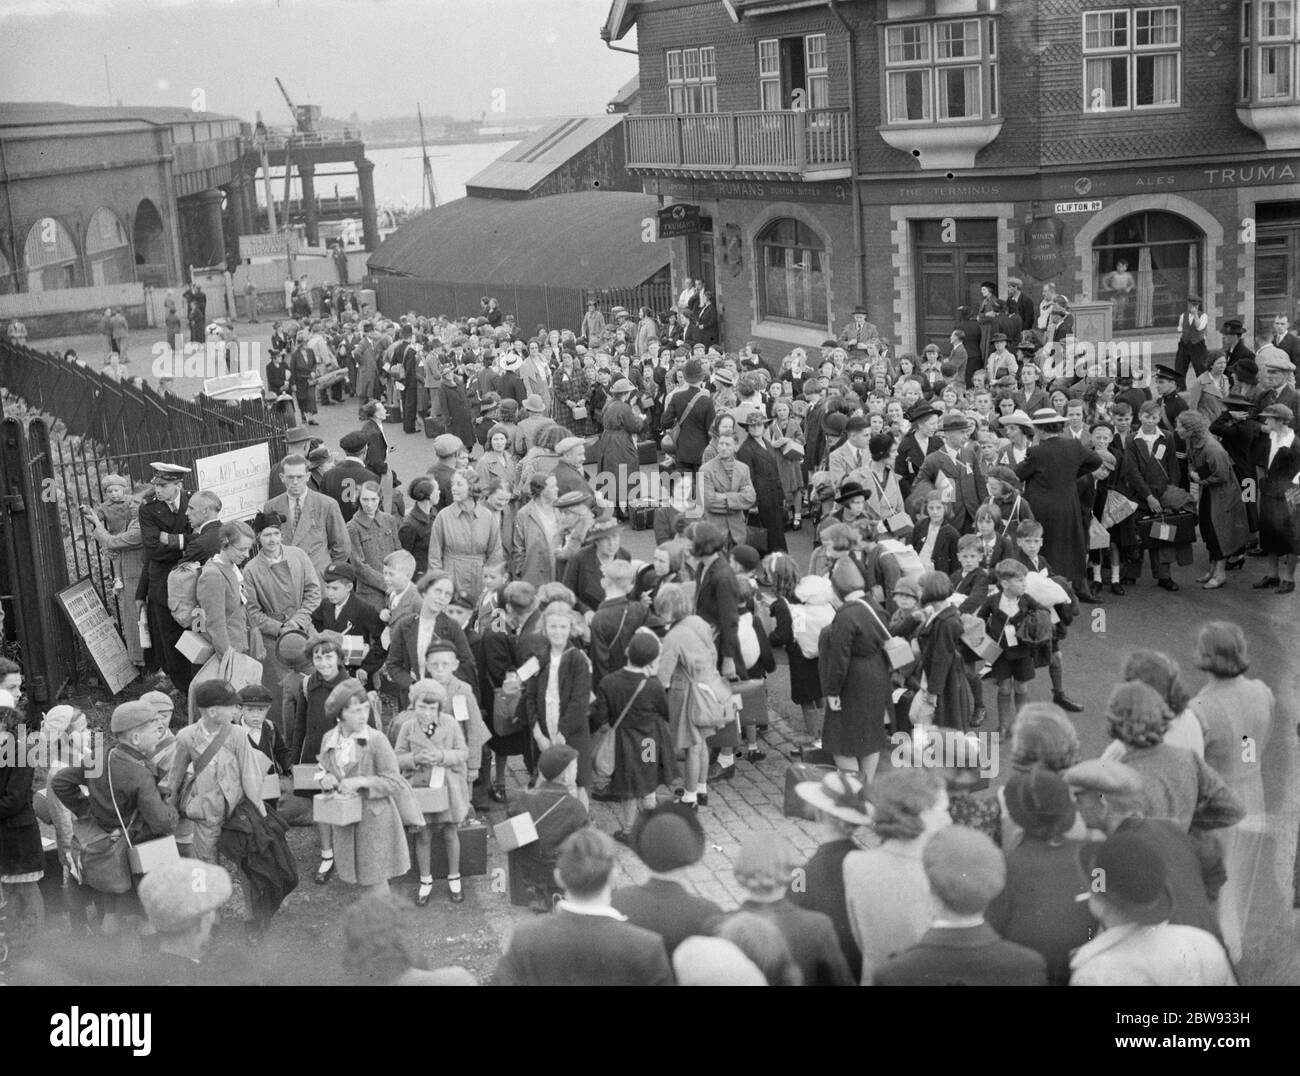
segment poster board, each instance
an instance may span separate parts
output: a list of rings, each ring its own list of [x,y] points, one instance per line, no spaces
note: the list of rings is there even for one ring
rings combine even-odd
[[[195,460],[197,489],[213,491],[222,501],[220,517],[222,522],[251,519],[269,499],[269,489],[271,469],[269,445],[264,442],[254,445]]]
[[[86,646],[106,686],[115,695],[138,676],[138,670],[131,661],[115,620],[108,612],[90,579],[86,578],[58,592],[56,599],[76,632]]]

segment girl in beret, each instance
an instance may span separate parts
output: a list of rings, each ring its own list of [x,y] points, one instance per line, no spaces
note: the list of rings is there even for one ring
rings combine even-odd
[[[336,722],[321,741],[320,782],[323,791],[363,796],[361,822],[347,826],[328,826],[332,848],[330,873],[336,864],[340,879],[373,892],[387,893],[390,879],[405,874],[411,867],[405,825],[423,826],[424,821],[401,774],[395,753],[382,732],[371,726],[372,708],[363,686],[350,678],[331,691],[326,703],[326,714]]]

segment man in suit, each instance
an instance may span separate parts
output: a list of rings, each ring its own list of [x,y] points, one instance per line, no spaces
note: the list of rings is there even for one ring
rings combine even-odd
[[[697,359],[691,358],[683,365],[683,374],[687,387],[670,398],[663,412],[661,431],[665,434],[680,422],[674,453],[680,470],[693,473],[698,471],[710,437],[710,430],[715,418],[715,410],[712,398],[701,386],[704,376],[702,363]]]
[[[1273,331],[1270,343],[1285,352],[1292,363],[1300,363],[1300,338],[1291,330],[1288,316],[1284,314],[1277,314],[1273,320]]]
[[[1222,329],[1224,354],[1227,359],[1226,373],[1232,374],[1234,365],[1242,359],[1255,357],[1255,352],[1245,343],[1245,330],[1243,322],[1239,319],[1230,319],[1224,322]]]
[[[683,884],[685,870],[702,860],[705,848],[705,832],[692,805],[669,801],[639,814],[629,837],[629,845],[650,871],[650,879],[638,886],[623,887],[613,892],[612,905],[631,922],[660,936],[670,960],[677,948],[688,936],[711,936],[724,914],[718,904],[690,892]]]
[[[285,435],[287,451],[286,456],[296,454],[307,455],[314,439],[305,425],[289,428]],[[282,477],[283,458],[272,466],[269,479],[268,492],[270,497],[275,497],[284,493],[285,489]]]
[[[631,924],[611,906],[615,844],[609,836],[589,826],[570,835],[561,846],[554,875],[566,893],[553,914],[517,925],[493,978],[497,985],[575,986],[670,986],[675,981],[661,936]]]
[[[390,366],[401,366],[400,380],[403,386],[401,397],[401,407],[404,433],[415,433],[419,390],[422,381],[421,358],[420,353],[412,341],[412,328],[406,324],[401,331],[401,337],[395,348]]]
[[[220,538],[221,524],[220,513],[223,504],[217,494],[209,490],[200,490],[191,496],[185,513],[193,535],[187,543],[182,562],[191,562],[202,565],[218,552],[221,542]]]
[[[868,312],[865,306],[858,305],[854,309],[852,322],[845,326],[839,335],[838,339],[841,345],[847,348],[852,348],[858,345],[880,340],[877,326],[867,320]]]
[[[708,347],[716,346],[720,341],[720,330],[718,310],[714,303],[712,294],[705,289],[701,294],[700,306],[695,318],[695,337],[692,343],[701,343]]]
[[[1008,277],[1007,284],[1007,298],[1006,302],[1010,312],[1014,312],[1019,317],[1020,325],[1013,338],[1018,338],[1023,330],[1035,328],[1038,312],[1032,300],[1023,293],[1022,281],[1015,277]]]
[[[961,329],[954,329],[949,338],[951,347],[947,360],[954,368],[954,377],[959,384],[969,384],[968,367],[968,354],[965,343],[965,332]]]
[[[911,509],[921,503],[930,489],[950,490],[951,501],[945,500],[949,507],[949,521],[960,534],[973,532],[975,513],[988,497],[977,444],[970,439],[971,422],[964,414],[949,411],[940,422],[940,433],[943,444],[939,450],[930,453],[921,465],[908,503]]]
[[[837,494],[846,481],[851,480],[869,488],[869,478],[867,469],[870,459],[868,444],[871,436],[870,423],[865,415],[854,415],[848,419],[845,428],[848,440],[829,455],[828,466],[831,483]]]
[[[563,893],[556,880],[556,865],[561,846],[567,837],[590,824],[588,810],[576,796],[578,752],[567,744],[551,746],[540,754],[537,765],[541,780],[533,790],[522,792],[509,803],[508,814],[512,817],[525,814],[531,816],[538,840],[507,853],[512,894],[522,903],[526,900],[536,911],[551,912],[555,898]]]
[[[747,514],[757,503],[756,491],[748,466],[736,459],[737,439],[734,435],[721,435],[717,441],[717,456],[701,466],[698,480],[699,502],[707,520],[729,537],[728,545],[742,543],[746,540]]]
[[[1023,946],[1002,940],[984,920],[985,908],[1005,886],[1006,870],[1002,855],[989,837],[975,829],[953,825],[940,830],[927,841],[921,858],[931,891],[932,924],[918,943],[886,962],[875,972],[874,983],[879,986],[1047,986],[1047,966],[1042,954]]]
[[[913,426],[902,438],[896,450],[895,469],[898,476],[900,491],[905,500],[910,496],[914,482],[926,457],[942,448],[943,442],[936,432],[939,426],[940,410],[929,403],[923,401],[918,403],[906,413],[905,417]]]
[[[386,660],[385,648],[380,644],[384,626],[378,610],[354,594],[356,575],[351,565],[346,563],[332,563],[322,573],[322,602],[312,614],[312,625],[317,632],[333,631],[345,637],[352,636],[360,637],[364,644],[364,652],[358,656],[349,655],[348,665],[362,684],[372,688],[377,683],[376,675]]]
[[[365,466],[361,456],[367,449],[367,438],[361,431],[353,431],[343,436],[338,443],[346,456],[320,479],[320,492],[338,503],[345,525],[358,510],[361,487],[368,481],[379,482],[379,476]]]
[[[183,630],[173,617],[168,606],[167,575],[184,557],[186,541],[193,536],[187,513],[190,496],[182,490],[181,476],[189,473],[189,469],[168,463],[151,463],[154,499],[144,501],[138,512],[141,540],[145,553],[147,588],[146,615],[155,657],[178,691],[187,692],[195,671],[189,660],[175,649]]]
[[[1274,404],[1280,404],[1289,408],[1294,416],[1300,416],[1300,393],[1291,385],[1289,379],[1296,369],[1295,362],[1281,349],[1275,345],[1264,345],[1257,354],[1256,361],[1260,368],[1262,391],[1256,401],[1255,416],[1259,414],[1264,408]],[[1292,428],[1300,432],[1300,417],[1292,421]]]
[[[296,546],[308,554],[319,575],[329,564],[348,561],[351,551],[350,539],[338,504],[329,498],[308,488],[308,460],[300,455],[290,455],[283,463],[282,474],[286,489],[285,493],[268,501],[262,511],[275,512],[285,519],[283,531],[285,544]]]

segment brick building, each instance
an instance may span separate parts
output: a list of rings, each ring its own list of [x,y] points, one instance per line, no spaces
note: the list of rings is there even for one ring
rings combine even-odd
[[[859,301],[899,352],[947,339],[958,305],[978,305],[980,281],[1019,278],[1034,301],[1048,281],[1075,303],[1081,337],[1149,343],[1156,356],[1172,354],[1187,294],[1203,295],[1217,345],[1221,320],[1236,315],[1259,333],[1278,311],[1296,318],[1300,258],[1300,0],[1151,3],[1074,0],[615,0],[601,36],[615,42],[637,27],[641,115],[625,119],[628,167],[663,201],[699,204],[703,231],[671,241],[674,284],[698,276],[714,284],[728,348],[756,338],[782,354],[795,344],[816,344],[845,325]]]

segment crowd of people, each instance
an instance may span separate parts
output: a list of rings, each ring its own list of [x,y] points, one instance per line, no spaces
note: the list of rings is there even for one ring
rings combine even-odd
[[[1144,568],[1169,593],[1199,537],[1211,561],[1200,585],[1215,590],[1253,553],[1267,559],[1256,589],[1294,592],[1300,475],[1294,360],[1281,343],[1205,359],[1205,375],[1160,365],[1146,386],[1131,376],[1050,378],[1068,300],[1052,299],[1045,330],[1021,329],[1014,352],[996,319],[1033,305],[1015,291],[940,345],[894,356],[861,308],[840,338],[775,359],[753,344],[730,356],[698,337],[706,291],[671,322],[590,308],[579,333],[540,326],[530,335],[486,296],[477,318],[362,318],[353,308],[275,325],[266,387],[302,415],[256,519],[222,523],[219,496],[184,490],[187,468],[154,463],[146,492],[113,475],[93,525],[143,609],[135,639],[184,699],[170,734],[171,697],[119,706],[104,776],[52,772],[48,805],[149,840],[172,835],[188,856],[226,867],[253,939],[262,936],[290,881],[252,861],[247,846],[283,848],[285,819],[319,792],[365,799],[360,821],[318,821],[317,885],[339,878],[368,892],[349,918],[356,974],[396,982],[422,971],[390,935],[401,927],[388,885],[417,865],[416,906],[433,899],[433,831],[439,831],[447,900],[464,901],[459,832],[470,816],[500,809],[529,816],[537,837],[509,854],[522,901],[551,914],[518,928],[495,975],[501,983],[1231,983],[1260,854],[1264,802],[1258,761],[1273,725],[1272,693],[1250,678],[1244,634],[1226,621],[1202,627],[1197,654],[1211,681],[1191,700],[1171,659],[1151,651],[1129,661],[1107,707],[1114,741],[1100,759],[1080,761],[1061,643],[1080,605],[1126,595]],[[770,831],[745,841],[733,869],[751,898],[732,916],[685,891],[679,873],[701,860],[710,787],[763,760],[760,732],[771,720],[761,683],[785,654],[806,758],[824,760],[826,776],[798,787],[825,840],[793,886],[794,849]],[[892,737],[965,739],[987,724],[1011,744],[1012,779],[981,798],[968,768],[880,767]],[[21,775],[17,776],[2,872],[7,889],[34,881]],[[435,463],[398,481],[386,425],[429,437]],[[317,409],[351,400],[359,419],[334,452],[310,432]],[[90,900],[111,918],[139,919],[150,877]],[[631,847],[654,875],[644,887],[611,890],[616,843]],[[628,524],[656,533],[652,559],[634,562],[622,539]],[[788,553],[787,534],[812,525],[816,548],[805,566]],[[611,834],[592,828],[590,804],[616,803]],[[1052,704],[1026,702],[1039,668],[1051,677]],[[509,759],[521,759],[526,789],[509,789]],[[1111,879],[1104,894],[1087,888],[1094,863]]]

